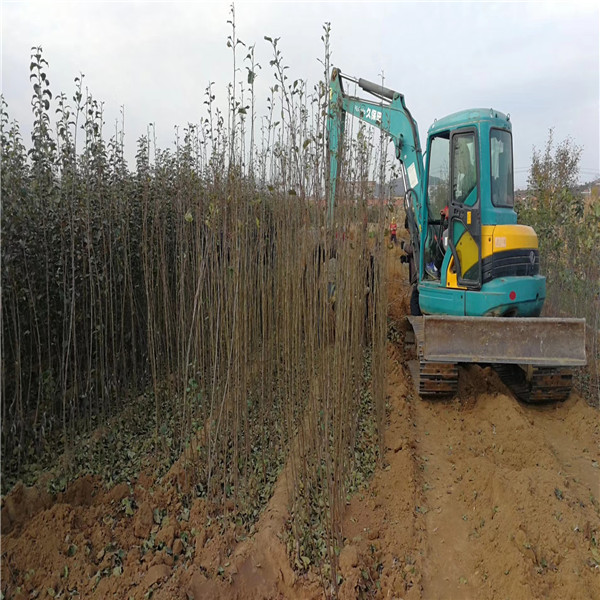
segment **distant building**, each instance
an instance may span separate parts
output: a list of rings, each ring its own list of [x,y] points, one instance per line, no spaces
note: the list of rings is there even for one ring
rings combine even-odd
[[[600,202],[600,181],[596,181],[589,184],[582,190],[582,194],[584,206],[584,211],[586,212],[590,211],[592,207],[595,203]]]

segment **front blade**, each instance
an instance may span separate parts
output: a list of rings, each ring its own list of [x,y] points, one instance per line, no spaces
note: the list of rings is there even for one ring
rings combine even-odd
[[[586,364],[585,339],[585,319],[474,317],[463,317],[436,315],[428,315],[421,317],[408,317],[415,332],[420,354],[424,360],[436,362],[528,364],[538,366],[581,366]]]

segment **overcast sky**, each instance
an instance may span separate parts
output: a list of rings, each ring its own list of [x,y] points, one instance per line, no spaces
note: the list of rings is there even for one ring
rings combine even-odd
[[[376,81],[383,71],[386,85],[403,93],[408,106],[419,125],[422,143],[434,119],[469,107],[493,107],[512,116],[517,186],[524,186],[533,146],[543,149],[551,126],[558,142],[569,136],[583,149],[580,180],[588,181],[600,175],[599,143],[600,131],[599,33],[600,17],[597,2],[378,2],[248,2],[235,2],[237,34],[247,45],[256,43],[256,57],[262,67],[256,83],[263,107],[268,87],[274,84],[271,67],[272,49],[263,36],[280,37],[279,45],[291,78],[308,80],[310,90],[322,75],[322,25],[331,21],[332,64],[351,75]],[[230,30],[230,2],[156,2],[144,1],[14,2],[2,0],[2,89],[10,116],[20,123],[25,138],[29,138],[31,119],[29,68],[31,46],[42,45],[54,96],[63,91],[72,98],[75,77],[84,72],[86,84],[96,99],[104,101],[107,131],[112,133],[121,105],[125,106],[125,136],[128,155],[133,157],[136,139],[147,131],[147,123],[155,123],[159,147],[164,148],[174,143],[174,126],[201,122],[205,87],[212,80],[217,97],[224,103],[232,73],[231,51],[226,44]]]

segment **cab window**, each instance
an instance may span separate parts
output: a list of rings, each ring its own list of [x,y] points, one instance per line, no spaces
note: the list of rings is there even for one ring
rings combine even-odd
[[[450,149],[449,134],[445,133],[435,137],[430,141],[429,158],[428,189],[427,194],[429,219],[440,219],[440,212],[449,204],[450,180],[450,171],[449,167]]]
[[[460,204],[466,204],[471,206],[475,204],[477,200],[477,173],[475,136],[474,133],[466,133],[453,136],[453,171],[452,176],[453,202]]]
[[[514,205],[514,189],[513,168],[511,135],[508,131],[497,129],[492,129],[490,135],[490,155],[491,177],[491,192],[493,205],[499,207],[507,207],[512,208]]]

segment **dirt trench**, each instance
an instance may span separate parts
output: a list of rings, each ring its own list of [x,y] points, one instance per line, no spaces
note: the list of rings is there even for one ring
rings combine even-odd
[[[386,379],[388,414],[383,461],[367,488],[356,494],[348,504],[343,523],[345,542],[339,556],[342,579],[338,592],[339,598],[466,599],[600,598],[600,470],[600,429],[597,412],[575,394],[562,404],[543,407],[524,406],[514,399],[492,370],[471,366],[461,370],[458,397],[446,402],[424,402],[415,394],[402,338],[408,301],[404,269],[394,248],[389,277],[390,319],[397,334],[388,341]],[[122,484],[108,491],[93,477],[82,477],[54,500],[36,488],[17,487],[3,502],[2,589],[6,598],[69,598],[75,591],[82,598],[188,599],[211,598],[324,598],[326,594],[317,575],[299,576],[290,568],[282,536],[287,516],[287,468],[282,473],[270,502],[250,535],[210,517],[211,507],[197,498],[190,507],[182,506],[178,492],[186,484],[182,459],[160,483],[143,474],[133,485]]]

